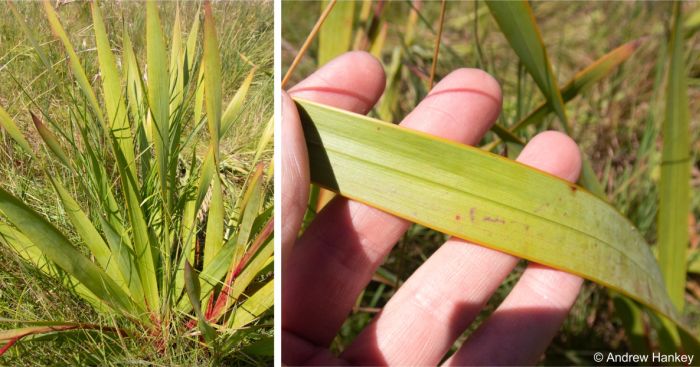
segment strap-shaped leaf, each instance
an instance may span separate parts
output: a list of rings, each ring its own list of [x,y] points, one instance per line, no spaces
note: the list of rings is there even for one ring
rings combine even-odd
[[[237,329],[242,327],[253,321],[266,311],[272,307],[274,302],[274,282],[271,278],[264,286],[257,291],[239,307],[234,312],[229,321],[229,327],[233,329]]]
[[[368,204],[416,223],[504,252],[578,275],[617,290],[680,323],[677,313],[669,298],[657,264],[647,244],[636,228],[613,208],[582,188],[548,174],[496,155],[355,114],[302,100],[297,100],[308,146],[312,181],[342,195]]]
[[[221,181],[218,172],[213,175],[212,184],[212,198],[209,207],[207,223],[206,236],[204,250],[204,264],[205,268],[209,264],[224,245],[224,207],[223,194]]]
[[[43,6],[51,28],[56,37],[60,40],[64,47],[69,59],[71,71],[76,79],[80,88],[87,99],[95,115],[103,126],[105,125],[103,113],[93,89],[74,48],[59,20],[58,15],[48,0],[43,0]]]
[[[0,243],[5,243],[11,247],[21,258],[33,265],[41,272],[50,276],[56,276],[56,271],[55,265],[47,261],[40,248],[35,245],[23,234],[8,224],[0,223]],[[64,283],[92,305],[99,311],[107,313],[111,310],[109,306],[100,300],[90,291],[83,285],[76,281],[74,277],[69,275],[64,279]],[[0,321],[7,321],[1,319]]]
[[[46,257],[76,279],[96,296],[111,306],[127,312],[141,311],[137,305],[130,301],[128,296],[106,273],[77,250],[66,237],[44,218],[6,191],[0,188],[0,209],[6,218],[10,221],[32,242],[41,250]]]
[[[205,101],[211,144],[214,150],[214,156],[217,166],[219,162],[219,142],[221,134],[222,99],[221,84],[221,60],[215,26],[215,23],[210,3],[207,1],[204,5],[204,34],[203,45],[204,83]]]
[[[216,333],[212,326],[208,324],[201,307],[200,298],[200,294],[201,290],[200,286],[199,277],[188,261],[186,261],[184,269],[185,284],[186,292],[196,316],[198,320],[198,326],[204,336],[209,343],[212,343],[216,336]]]
[[[110,124],[111,131],[114,136],[117,143],[115,149],[119,148],[124,156],[129,168],[134,175],[136,172],[134,158],[134,153],[133,138],[127,114],[125,98],[122,88],[115,57],[111,49],[106,29],[99,6],[96,2],[91,2],[91,7],[97,50],[103,88],[103,96],[106,108],[107,118]]]
[[[49,178],[56,192],[68,217],[76,231],[104,271],[127,293],[128,288],[127,284],[124,280],[118,268],[118,263],[114,257],[108,246],[86,214],[64,186],[56,178]]]
[[[686,258],[689,240],[687,218],[690,211],[690,138],[691,134],[689,126],[690,118],[685,70],[682,28],[682,6],[678,3],[674,3],[674,24],[670,42],[670,60],[666,98],[665,120],[663,126],[663,146],[659,195],[658,243],[659,247],[659,262],[674,305],[683,310],[686,281]]]
[[[71,167],[70,160],[65,152],[61,146],[57,137],[44,125],[39,117],[34,114],[35,113],[30,112],[31,117],[38,132],[42,139],[49,149],[57,159],[61,161],[66,167]]]
[[[0,126],[9,134],[12,139],[16,141],[25,152],[33,156],[34,153],[31,147],[9,114],[0,106]]]
[[[548,102],[559,118],[566,133],[571,135],[571,127],[567,117],[562,96],[559,90],[555,74],[553,72],[549,58],[532,10],[529,4],[526,0],[518,1],[486,1],[489,9],[504,35],[508,39],[509,43],[544,95]],[[584,186],[600,197],[604,197],[605,193],[594,172],[587,157],[583,157],[581,176],[579,180]]]
[[[609,74],[618,66],[628,59],[640,45],[643,40],[639,39],[624,44],[604,55],[580,71],[560,90],[564,103],[568,102],[591,87],[596,83]],[[521,131],[531,125],[539,125],[544,119],[548,115],[552,112],[552,107],[546,102],[541,104],[523,119],[507,129],[500,125],[496,124],[491,129],[500,136],[505,135],[503,140],[520,143],[518,138],[513,139],[511,134]],[[502,141],[497,139],[496,140],[484,146],[483,148],[490,151]]]
[[[157,3],[150,1],[147,5],[146,27],[147,45],[147,56],[148,98],[152,121],[151,132],[154,143],[161,194],[165,202],[169,201],[168,180],[168,171],[170,155],[170,133],[169,110],[170,106],[169,79],[165,39],[161,25],[160,17]]]
[[[323,65],[343,53],[349,51],[352,44],[353,28],[355,5],[355,1],[341,1],[336,3],[320,29],[318,36],[319,40],[318,57],[318,62],[319,66]],[[322,13],[327,8],[329,1],[323,1],[320,8]]]
[[[257,69],[255,66],[249,73],[229,103],[221,119],[221,136],[223,137],[230,129],[239,117],[243,107],[243,103],[246,97],[254,76]]]

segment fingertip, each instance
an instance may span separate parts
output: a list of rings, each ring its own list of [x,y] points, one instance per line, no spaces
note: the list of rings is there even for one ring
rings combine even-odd
[[[476,144],[496,120],[501,110],[501,89],[498,81],[489,74],[480,69],[462,68],[453,71],[440,80],[421,103],[417,107],[400,125],[452,140],[468,144]]]
[[[469,88],[480,93],[489,98],[500,108],[502,100],[502,93],[500,83],[490,74],[483,70],[475,68],[459,68],[451,72],[446,76],[430,91],[429,95],[440,93],[445,91],[463,88]]]
[[[385,87],[385,76],[382,64],[372,55],[363,51],[350,51],[332,60],[316,71],[304,80],[289,90],[290,95],[318,102],[358,113],[367,113],[381,96]]]
[[[373,85],[380,95],[382,94],[385,86],[385,74],[383,65],[377,58],[368,52],[364,51],[350,51],[340,57],[333,60],[333,61],[342,62],[344,66],[351,66],[357,68],[364,74],[371,79],[374,83]]]
[[[537,135],[531,139],[520,154],[517,160],[522,163],[532,166],[544,171],[572,182],[577,181],[581,170],[581,154],[578,146],[574,140],[567,135],[556,131],[546,131]]]

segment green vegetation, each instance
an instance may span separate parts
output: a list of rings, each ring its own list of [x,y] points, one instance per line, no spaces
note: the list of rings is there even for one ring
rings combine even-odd
[[[527,3],[460,3],[448,2],[435,80],[459,67],[480,67],[500,80],[504,97],[503,110],[497,124],[479,145],[484,148],[513,158],[528,139],[546,128],[564,130],[580,144],[588,165],[580,182],[594,193],[599,194],[631,220],[660,258],[660,269],[674,303],[684,321],[697,334],[700,327],[697,265],[698,227],[696,218],[700,217],[700,197],[687,195],[700,187],[700,126],[696,117],[700,68],[696,19],[700,9],[697,4],[645,3],[573,3],[537,2],[530,4],[535,18],[529,18]],[[353,14],[352,48],[370,51],[384,63],[387,79],[385,95],[370,115],[388,121],[398,122],[427,94],[439,15],[439,4],[416,2],[389,3],[360,0],[353,9],[347,6],[333,9]],[[545,364],[591,364],[590,351],[619,351],[678,350],[679,336],[674,327],[634,301],[594,284],[587,283],[570,315],[541,362]],[[357,307],[333,345],[336,350],[346,346],[383,306],[402,282],[444,241],[445,235],[416,225],[407,233],[357,301]],[[283,2],[283,75],[319,15],[308,13],[309,5]],[[331,51],[325,51],[322,26],[318,40],[308,49],[291,80],[290,86],[318,67]],[[455,343],[455,349],[505,297],[526,265],[523,261],[491,300],[477,322]],[[348,19],[331,13],[326,22]],[[688,207],[669,203],[684,201]],[[688,263],[687,279],[683,266]],[[317,2],[319,12],[325,5]],[[333,44],[345,44],[336,39]]]
[[[0,356],[9,364],[110,364],[137,363],[198,365],[207,364],[265,364],[272,360],[273,259],[271,162],[272,112],[272,4],[246,4],[120,4],[74,3],[59,5],[57,11],[49,1],[39,4],[11,4],[2,10],[0,54],[0,139],[0,171],[5,179],[0,184],[0,275],[5,279],[0,290]]]

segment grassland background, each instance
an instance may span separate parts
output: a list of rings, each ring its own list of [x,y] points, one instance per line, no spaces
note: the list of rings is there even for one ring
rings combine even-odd
[[[247,98],[242,117],[221,144],[222,164],[234,173],[225,175],[233,192],[241,187],[246,176],[241,172],[249,172],[257,140],[273,112],[273,6],[271,1],[252,2],[214,2],[213,7],[221,49],[224,103],[228,103],[254,62],[258,69]],[[0,10],[0,103],[16,120],[32,145],[39,146],[41,141],[29,118],[28,110],[31,106],[31,98],[57,121],[66,123],[70,104],[69,97],[57,94],[55,81],[50,79],[8,7],[1,5]],[[0,365],[71,365],[94,364],[198,365],[208,362],[207,355],[190,343],[159,356],[154,346],[127,340],[117,345],[95,334],[85,333],[74,339],[43,343],[18,344],[0,360]],[[4,246],[0,246],[0,318],[28,320],[54,320],[110,323],[111,320],[101,320],[88,304],[64,289],[60,283],[45,276],[21,261]],[[72,236],[69,223],[52,188],[37,166],[20,159],[10,138],[0,131],[0,185],[12,192]],[[145,5],[135,2],[106,2],[101,5],[113,49],[120,58],[122,39],[122,23],[128,28],[142,68],[145,63]],[[88,2],[67,2],[59,6],[59,15],[90,77],[97,74],[97,56]],[[35,33],[54,66],[56,73],[64,80],[71,81],[62,46],[52,35],[40,4],[36,2],[19,2],[15,5]],[[166,38],[171,38],[176,2],[161,4],[161,17]],[[198,4],[184,1],[181,5],[183,33],[189,32]],[[271,357],[258,358],[240,355],[228,362],[235,364],[267,364]],[[262,158],[267,161],[272,158],[271,146]],[[200,158],[205,154],[206,146],[203,142]],[[16,326],[4,322],[2,329]]]
[[[573,137],[589,158],[612,203],[639,228],[650,244],[656,243],[657,188],[660,174],[661,138],[660,133],[664,110],[664,82],[666,70],[662,64],[667,58],[665,49],[670,29],[671,3],[653,2],[537,2],[532,6],[559,83],[563,85],[577,72],[616,47],[633,40],[642,39],[640,47],[627,61],[591,89],[567,104],[566,109],[573,128]],[[436,80],[458,67],[478,67],[486,70],[500,82],[503,93],[503,109],[498,122],[506,126],[514,124],[545,100],[523,68],[483,2],[447,2],[446,13]],[[542,360],[542,364],[590,364],[592,351],[627,351],[630,347],[609,293],[600,286],[586,283],[571,313]],[[418,75],[429,76],[439,14],[439,2],[422,2],[414,42],[409,48],[402,46],[407,15],[412,5],[407,1],[385,2],[381,17],[387,24],[387,38],[380,57],[386,68],[394,48],[403,48],[399,109],[393,120],[399,122],[428,92]],[[692,252],[697,252],[700,212],[700,40],[696,33],[685,40],[690,109],[692,214],[688,217]],[[442,234],[414,226],[403,238],[382,266],[401,280],[405,280],[445,240]],[[282,2],[282,36],[283,76],[320,13],[321,3]],[[334,350],[340,350],[352,340],[394,293],[395,287],[373,281],[358,300],[356,307],[333,344]],[[693,328],[700,329],[700,276],[690,273],[687,281],[685,314]],[[496,293],[478,320],[460,339],[457,345],[502,301],[517,280],[525,265],[523,261]],[[288,84],[292,86],[317,68],[318,41],[314,41]],[[551,114],[541,128],[530,128],[524,135],[529,138],[544,129],[561,129],[556,118]],[[688,2],[683,6],[686,16],[700,11],[700,3]],[[640,149],[645,136],[650,139],[649,149]],[[489,142],[495,136],[489,132],[481,143]]]

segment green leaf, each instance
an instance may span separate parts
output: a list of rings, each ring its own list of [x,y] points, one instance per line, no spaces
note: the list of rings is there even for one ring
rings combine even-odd
[[[266,231],[260,232],[258,238],[251,239],[254,225],[259,217],[260,207],[264,199],[264,193],[262,189],[263,164],[259,164],[250,178],[245,192],[240,201],[240,209],[241,215],[237,227],[238,231],[235,236],[235,244],[233,256],[227,256],[230,262],[228,274],[225,282],[225,287],[230,287],[232,282],[234,285],[234,290],[224,289],[221,294],[225,294],[227,298],[224,306],[217,309],[215,311],[222,312],[230,307],[248,285],[253,278],[250,274],[246,274],[248,262],[258,251],[261,246],[265,243],[269,235]],[[256,268],[252,270],[254,276],[260,270]],[[254,242],[250,246],[249,242]]]
[[[551,106],[559,117],[568,133],[570,129],[563,105],[563,100],[559,92],[558,86],[542,39],[533,14],[527,1],[487,1],[486,3],[494,18],[513,49],[529,72]]]
[[[11,226],[0,222],[0,239],[12,248],[19,256],[35,266],[38,269],[47,274],[51,274],[49,263],[46,260],[46,258],[38,247],[33,244],[28,238]]]
[[[17,10],[14,5],[13,1],[8,1],[6,3],[16,20],[20,25],[23,32],[29,40],[32,46],[36,52],[42,62],[43,66],[53,75],[53,70],[52,65],[43,49],[41,47],[39,43],[33,30],[27,24],[22,16]]]
[[[236,241],[236,246],[244,249],[249,241],[255,219],[257,218],[264,199],[264,193],[262,189],[263,165],[258,165],[248,181],[246,190],[240,202],[240,219],[237,227],[238,231]],[[234,258],[234,263],[237,261]]]
[[[221,180],[218,173],[214,173],[213,180],[211,202],[209,207],[204,252],[204,267],[206,267],[220,250],[224,243],[224,206]]]
[[[143,110],[144,104],[144,88],[138,64],[130,37],[125,27],[123,31],[123,63],[127,100],[132,116],[140,127],[146,121],[145,114]],[[149,128],[144,130],[150,134]]]
[[[273,306],[274,302],[274,279],[270,279],[264,286],[257,291],[234,311],[229,323],[229,327],[233,329],[238,329],[248,324],[258,318],[262,314]]]
[[[624,44],[618,47],[606,54],[577,73],[560,91],[564,102],[568,102],[584,92],[590,88],[596,83],[608,75],[618,66],[628,59],[641,44],[641,40],[636,40]],[[536,126],[543,122],[545,117],[553,111],[550,104],[545,102],[520,121],[507,129],[507,130],[498,124],[494,125],[495,131],[498,135],[516,133],[529,126]],[[498,139],[483,148],[490,151],[500,143]],[[519,138],[510,136],[510,138],[501,138],[506,141],[519,142]],[[497,129],[506,130],[501,134]]]
[[[147,46],[147,57],[148,97],[152,120],[151,134],[154,142],[161,194],[164,202],[169,202],[168,179],[168,169],[171,156],[169,152],[170,143],[169,134],[170,130],[169,115],[169,105],[170,101],[166,46],[160,19],[157,2],[150,0],[147,4],[146,26]]]
[[[33,265],[40,271],[49,276],[57,276],[56,269],[52,263],[48,262],[40,248],[35,245],[23,234],[7,224],[0,223],[0,242],[4,241],[8,245],[23,259]],[[104,303],[99,299],[83,285],[78,282],[74,277],[68,275],[65,280],[66,285],[91,304],[97,311],[106,312],[110,311],[109,306]]]
[[[146,221],[144,213],[141,207],[142,200],[140,196],[136,179],[126,167],[127,165],[123,156],[119,151],[115,151],[118,166],[120,166],[120,176],[125,204],[133,236],[133,247],[135,263],[137,265],[139,276],[142,282],[142,287],[146,297],[147,309],[151,311],[157,310],[160,306],[160,302],[156,269],[156,260],[159,253],[156,251],[155,240],[149,227]]]
[[[255,151],[255,155],[252,161],[252,165],[256,165],[264,152],[272,140],[274,132],[274,115],[268,122],[260,137],[257,147]]]
[[[190,264],[189,261],[186,260],[184,269],[185,285],[186,291],[193,309],[198,319],[198,326],[208,343],[212,344],[216,337],[216,333],[212,326],[208,324],[201,308],[200,297],[201,292],[199,279],[195,271]]]
[[[659,191],[658,237],[659,263],[672,301],[679,310],[683,310],[686,279],[686,252],[689,244],[688,223],[687,219],[690,212],[690,142],[689,111],[687,85],[685,72],[681,5],[677,2],[673,4],[674,10],[674,24],[670,42],[670,60],[666,96],[666,110],[663,128],[663,145]]]
[[[55,35],[62,43],[68,55],[71,70],[79,85],[81,90],[87,99],[89,104],[102,126],[106,126],[103,114],[94,91],[75,51],[72,44],[69,39],[58,18],[58,16],[48,0],[43,0],[43,6],[51,28]]]
[[[570,183],[537,170],[483,151],[383,122],[303,100],[297,100],[304,127],[309,155],[312,181],[342,195],[444,233],[455,236],[522,258],[575,274],[616,290],[667,316],[682,327],[677,312],[670,300],[654,257],[640,233],[612,207],[588,192]]]
[[[110,124],[110,130],[117,143],[115,149],[118,147],[123,155],[132,174],[136,172],[134,157],[134,153],[133,138],[127,114],[125,98],[122,90],[120,78],[115,58],[110,46],[105,25],[103,21],[99,6],[95,1],[90,3],[92,14],[100,72],[103,88],[103,97],[105,102],[107,117]]]
[[[696,274],[700,274],[700,250],[696,249],[693,249],[688,252],[687,260],[687,264],[686,267],[688,272],[691,272]]]
[[[207,297],[214,288],[222,283],[221,281],[232,268],[232,257],[237,247],[235,236],[227,241],[227,242],[210,264],[200,272],[200,279],[204,282],[200,299]],[[270,232],[264,238],[261,248],[248,264],[247,268],[259,270],[265,263],[272,254],[274,245],[270,236],[273,221],[269,221],[266,225],[267,229],[261,232]],[[241,275],[234,284],[234,288],[229,294],[241,294],[237,287],[247,287],[250,281],[245,279],[252,279],[259,271],[255,271],[247,274],[245,278]],[[183,312],[187,312],[192,309],[192,305],[185,302],[180,302],[177,309]]]
[[[649,330],[645,324],[643,317],[644,313],[641,307],[631,300],[626,297],[620,295],[614,294],[612,298],[615,306],[615,314],[619,317],[624,328],[632,351],[639,354],[647,354],[651,353],[648,337]]]
[[[222,117],[221,124],[221,137],[225,136],[230,129],[234,122],[236,122],[240,115],[243,107],[243,103],[246,97],[254,76],[257,69],[253,68],[246,77],[234,96],[229,103]]]
[[[126,292],[128,290],[128,286],[122,277],[117,265],[116,259],[114,259],[108,246],[90,220],[70,194],[56,178],[50,178],[53,185],[65,211],[69,219],[76,231],[97,261],[107,274],[112,279]]]
[[[180,8],[178,4],[176,7],[176,13],[172,31],[170,57],[170,89],[173,93],[170,103],[170,114],[174,115],[181,106],[184,98],[184,80],[185,72],[184,68],[185,64],[184,55],[182,49],[182,36],[180,14]]]
[[[70,160],[65,152],[61,146],[56,136],[42,123],[41,119],[32,112],[30,112],[31,117],[36,128],[38,132],[42,139],[49,149],[59,161],[67,167],[71,167]]]
[[[204,52],[203,56],[204,74],[204,84],[205,102],[211,142],[214,152],[215,163],[218,167],[219,159],[219,142],[221,134],[221,113],[222,108],[221,75],[221,62],[214,20],[210,3],[205,1],[204,8],[204,39],[203,43]]]
[[[200,20],[200,10],[198,9],[196,14],[195,14],[192,26],[188,35],[186,46],[186,51],[188,67],[188,70],[192,71],[194,68],[195,56],[197,48],[197,40],[199,32]]]
[[[127,236],[121,235],[113,228],[111,224],[104,219],[100,218],[104,234],[113,254],[114,258],[118,265],[121,273],[122,278],[127,285],[134,300],[142,300],[146,298],[142,286],[142,282],[138,273],[138,264],[136,264],[134,255]]]
[[[355,7],[355,1],[338,1],[333,8],[320,29],[318,37],[319,46],[318,53],[318,66],[321,66],[343,53],[349,51],[352,43],[353,26]],[[328,6],[328,1],[323,1],[320,8],[322,12]]]
[[[397,111],[400,94],[401,80],[400,81],[402,66],[403,48],[397,47],[393,49],[391,61],[388,67],[387,74],[387,81],[385,91],[380,100],[377,110],[378,116],[385,121],[393,122]]]
[[[128,314],[143,311],[131,301],[127,294],[101,269],[89,260],[74,247],[63,234],[41,216],[28,207],[5,190],[0,188],[0,210],[9,221],[13,224],[31,241],[42,251],[44,255],[67,273],[74,277],[97,297],[114,308],[120,309]]]
[[[0,357],[16,342],[23,338],[34,336],[67,332],[73,330],[97,330],[101,332],[114,332],[120,334],[125,334],[125,331],[112,327],[107,327],[102,325],[59,322],[44,322],[45,325],[32,326],[8,330],[0,331],[0,342],[7,342],[0,350]]]
[[[273,251],[272,227],[273,223],[271,219],[255,237],[251,246],[247,249],[243,258],[234,260],[226,282],[231,288],[227,295],[226,310],[234,303],[265,267],[271,259]]]
[[[194,113],[193,118],[195,124],[199,123],[202,118],[202,111],[204,104],[204,67],[200,65],[198,72],[197,81],[197,87],[195,91]]]
[[[18,128],[16,124],[9,114],[0,106],[0,126],[5,129],[9,135],[24,151],[34,157],[34,152],[22,133]]]
[[[489,9],[509,43],[544,95],[548,103],[558,116],[566,133],[571,136],[572,130],[565,112],[564,103],[541,36],[533,13],[527,1],[486,1]],[[601,198],[605,197],[605,192],[597,179],[588,160],[585,156],[582,163],[582,169],[580,181],[586,188]]]
[[[261,356],[274,356],[274,337],[270,336],[271,337],[265,337],[261,339],[256,341],[242,349],[243,353]]]
[[[66,324],[62,325],[40,326],[34,326],[0,331],[0,342],[7,343],[0,348],[0,357],[16,342],[22,338],[33,335],[49,333],[59,331],[72,330],[78,328],[79,326],[75,324]]]

